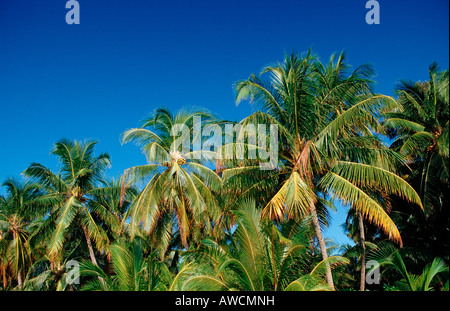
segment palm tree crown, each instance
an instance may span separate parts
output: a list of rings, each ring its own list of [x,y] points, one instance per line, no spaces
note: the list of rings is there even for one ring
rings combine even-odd
[[[24,171],[25,175],[41,182],[49,194],[45,197],[55,199],[57,203],[49,206],[49,215],[41,227],[40,235],[36,236],[36,240],[51,235],[48,247],[50,257],[55,258],[61,249],[69,231],[75,227],[81,227],[85,236],[91,259],[96,264],[95,254],[91,242],[91,237],[99,250],[103,251],[109,242],[108,238],[102,227],[98,226],[92,215],[94,213],[101,217],[107,217],[111,216],[106,207],[95,200],[95,194],[103,190],[99,186],[106,168],[110,166],[110,158],[107,153],[103,153],[98,156],[94,156],[94,147],[98,143],[94,141],[80,142],[63,139],[55,144],[52,154],[56,155],[62,165],[58,175],[39,163],[33,163]]]
[[[127,178],[136,181],[146,178],[150,179],[128,211],[125,218],[131,217],[132,235],[141,223],[147,233],[156,233],[157,239],[163,245],[161,256],[163,256],[172,235],[173,228],[177,225],[181,238],[182,245],[186,248],[188,247],[188,237],[204,234],[212,230],[211,220],[216,219],[218,214],[218,203],[212,191],[219,191],[221,184],[220,178],[214,171],[191,158],[196,151],[190,146],[187,152],[175,144],[177,135],[172,133],[176,125],[184,125],[191,130],[195,117],[202,117],[203,125],[211,121],[211,116],[202,110],[193,112],[181,111],[174,116],[166,108],[159,108],[146,120],[141,128],[129,129],[121,135],[124,143],[134,141],[140,145],[150,164],[133,167],[126,171]]]

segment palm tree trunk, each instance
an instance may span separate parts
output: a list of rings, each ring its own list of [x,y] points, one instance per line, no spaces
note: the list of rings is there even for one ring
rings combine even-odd
[[[358,213],[359,226],[360,236],[360,242],[362,250],[361,253],[361,261],[360,282],[360,291],[365,291],[365,285],[366,281],[365,277],[366,277],[365,256],[366,249],[365,246],[365,236],[363,218],[361,213]]]
[[[98,266],[93,248],[91,240],[89,236],[89,234],[88,229],[84,226],[82,226],[83,230],[86,240],[88,248],[91,261],[94,265]],[[105,283],[104,279],[102,277],[98,276],[98,280],[100,281],[103,286]]]
[[[314,241],[315,237],[313,235],[310,239],[310,250],[313,257],[315,254],[315,248]]]
[[[2,271],[3,283],[3,289],[6,289],[7,285],[6,270],[6,265],[4,263],[0,263],[1,273]]]
[[[105,263],[104,270],[107,275],[112,275],[112,271],[111,258],[111,256],[109,252],[106,255],[105,259]]]
[[[323,260],[327,260],[328,256],[323,236],[322,235],[320,226],[316,210],[314,203],[310,208],[310,212],[312,216],[316,235],[320,247]],[[334,285],[333,279],[331,271],[331,268],[328,262],[326,262],[326,278],[328,285],[332,288],[330,289],[335,290]]]
[[[21,288],[23,283],[22,278],[21,271],[19,268],[17,274],[18,287]]]
[[[89,236],[89,234],[87,229],[84,225],[83,228],[82,226],[83,230],[86,240],[88,248],[91,261],[93,264],[97,265],[97,263],[94,252],[91,240]]]
[[[18,268],[17,273],[17,277],[18,287],[21,288],[23,283],[22,280],[21,269],[19,267],[19,261],[17,264]],[[18,232],[14,230],[13,233],[13,238],[16,242],[16,244],[19,237],[19,233]],[[19,260],[21,259],[16,259]]]

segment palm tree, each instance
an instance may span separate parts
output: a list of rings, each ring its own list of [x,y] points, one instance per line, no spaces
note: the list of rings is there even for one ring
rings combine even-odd
[[[372,270],[377,269],[381,266],[392,268],[403,278],[395,283],[395,287],[405,291],[430,291],[435,290],[433,283],[441,287],[447,286],[448,288],[448,276],[449,268],[445,261],[438,257],[434,258],[432,262],[426,265],[423,269],[420,275],[411,274],[406,267],[403,259],[402,252],[391,245],[387,243],[380,243],[377,247],[370,255],[371,259],[375,260],[377,264],[373,266]],[[438,279],[443,273],[444,275],[444,279]],[[444,285],[445,281],[447,284]]]
[[[80,142],[63,139],[55,143],[52,153],[57,156],[62,166],[57,174],[39,163],[33,163],[25,170],[23,174],[38,181],[44,186],[48,193],[46,197],[56,200],[56,204],[48,206],[48,216],[33,236],[36,240],[40,241],[48,239],[48,256],[53,263],[58,259],[64,244],[67,239],[76,235],[77,229],[81,229],[85,239],[90,259],[93,264],[97,264],[94,248],[92,244],[92,239],[99,251],[103,251],[109,242],[107,234],[96,222],[93,215],[97,215],[101,220],[114,217],[102,203],[95,200],[95,194],[108,191],[108,187],[104,188],[99,186],[106,168],[111,164],[108,153],[103,153],[98,156],[94,156],[94,148],[97,142],[93,141]]]
[[[104,212],[98,217],[97,215],[93,215],[94,220],[102,227],[111,243],[129,235],[129,225],[125,223],[123,218],[125,213],[138,194],[138,189],[130,185],[126,185],[122,175],[117,178],[107,181],[102,181],[99,183],[103,186],[91,192],[92,199],[91,204],[93,205],[100,204],[101,208],[96,210]],[[107,251],[104,264],[105,265],[104,269],[107,274],[111,273],[111,253]]]
[[[182,270],[177,277],[184,278],[178,290],[242,290],[246,291],[313,290],[329,290],[330,288],[325,280],[326,262],[334,266],[348,262],[344,258],[337,256],[329,257],[326,261],[312,262],[308,247],[309,241],[307,232],[309,227],[302,223],[291,222],[284,231],[289,232],[290,238],[283,236],[280,230],[269,220],[261,218],[261,211],[255,207],[255,201],[249,200],[242,203],[240,209],[233,212],[237,215],[237,226],[228,240],[219,243],[211,239],[205,239],[199,248],[186,253],[184,259],[186,269]]]
[[[32,251],[28,242],[30,225],[37,216],[42,208],[48,202],[42,199],[43,192],[40,186],[34,183],[28,182],[22,183],[13,179],[8,179],[1,185],[6,188],[6,197],[0,197],[0,252],[2,259],[1,263],[3,279],[3,288],[7,286],[6,268],[9,266],[16,277],[19,288],[22,287],[23,279],[27,272],[33,261]]]
[[[148,164],[133,167],[125,171],[126,178],[133,181],[138,181],[148,178],[148,182],[131,205],[124,218],[131,219],[131,233],[133,237],[139,225],[143,224],[143,230],[149,234],[157,233],[153,235],[160,246],[160,254],[163,258],[173,234],[173,229],[177,227],[181,238],[182,247],[188,248],[188,238],[207,234],[212,232],[212,220],[216,219],[219,212],[217,201],[213,192],[219,190],[221,185],[221,179],[215,172],[195,159],[194,155],[199,152],[190,145],[186,151],[186,146],[177,146],[177,133],[172,132],[177,126],[186,126],[190,132],[182,134],[189,139],[194,122],[194,117],[200,117],[204,125],[213,120],[208,113],[199,110],[193,112],[181,111],[174,115],[167,108],[158,108],[151,116],[144,121],[142,127],[127,130],[122,135],[122,143],[133,141],[139,145],[147,158]]]
[[[345,290],[352,290],[356,288],[358,283],[356,276],[358,269],[360,269],[359,265],[361,264],[360,256],[361,254],[361,249],[358,244],[354,245],[344,244],[340,245],[339,252],[341,256],[349,260],[348,264],[336,268],[333,275],[336,286],[340,291]]]
[[[69,255],[65,254],[65,256],[61,256],[61,262],[58,262],[55,266],[55,262],[49,262],[47,256],[39,257],[29,269],[23,284],[22,290],[27,291],[55,291],[77,290],[79,286],[67,281],[74,277],[78,277],[78,275],[72,275],[73,271],[68,270],[73,267],[68,264],[73,260]],[[74,249],[70,252],[73,253]]]
[[[126,239],[118,241],[109,246],[112,257],[113,274],[109,275],[99,267],[86,260],[80,264],[80,277],[94,277],[89,281],[84,283],[82,290],[131,291],[156,291],[167,290],[172,280],[171,274],[165,263],[160,261],[156,257],[156,252],[145,256],[145,246],[143,240],[137,237],[132,241]],[[104,280],[103,282],[98,280]]]
[[[102,187],[92,191],[91,195],[93,199],[91,202],[92,205],[100,204],[100,206],[105,208],[99,210],[106,212],[99,220],[103,220],[100,224],[108,235],[110,241],[114,241],[123,236],[128,234],[128,225],[124,221],[124,215],[138,194],[138,189],[130,184],[126,185],[123,176],[119,176],[118,178],[107,181],[99,181]]]
[[[365,192],[363,188],[376,188],[389,193],[393,193],[420,205],[420,199],[414,190],[402,179],[392,172],[392,163],[398,164],[399,159],[386,148],[378,148],[382,144],[372,131],[383,131],[376,118],[378,113],[398,105],[392,98],[371,93],[371,78],[373,71],[368,65],[359,66],[349,74],[344,54],[337,56],[333,55],[325,66],[308,52],[303,58],[293,54],[285,57],[284,63],[265,68],[259,77],[252,75],[246,80],[236,83],[237,103],[248,98],[263,106],[265,112],[258,112],[247,118],[247,122],[270,122],[278,125],[282,137],[278,175],[279,185],[276,192],[263,210],[263,214],[271,219],[296,218],[312,215],[315,231],[324,261],[328,257],[317,214],[316,206],[319,198],[325,199],[325,194],[330,193],[362,214],[365,218],[381,227],[395,241],[401,242],[399,231],[382,207]],[[331,269],[327,268],[327,283],[333,288]]]
[[[342,226],[348,237],[354,241],[356,245],[344,247],[345,250],[344,257],[352,256],[356,260],[355,267],[355,271],[359,270],[360,273],[359,284],[360,291],[365,291],[366,277],[367,273],[366,268],[366,261],[367,253],[374,249],[377,245],[375,243],[377,239],[373,238],[376,236],[380,239],[384,239],[384,236],[377,226],[364,224],[360,213],[355,212],[354,210],[349,210],[345,223]],[[382,202],[378,201],[380,205],[386,208]]]
[[[413,172],[412,180],[417,180],[417,187],[428,215],[434,209],[441,209],[443,205],[442,194],[438,189],[442,189],[442,184],[448,185],[449,171],[449,70],[441,71],[436,63],[432,63],[429,67],[429,80],[425,82],[400,81],[396,88],[400,107],[386,114],[384,123],[387,128],[391,138],[395,138],[391,146],[394,150],[398,151],[408,157],[411,165],[419,166]]]

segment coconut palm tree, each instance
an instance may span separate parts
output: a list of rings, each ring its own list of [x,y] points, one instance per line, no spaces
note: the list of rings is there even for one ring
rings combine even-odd
[[[114,241],[120,238],[120,237],[128,234],[128,224],[124,223],[124,216],[129,207],[138,194],[138,189],[130,184],[126,184],[122,176],[118,176],[117,178],[106,181],[102,180],[100,183],[101,187],[91,191],[90,196],[91,194],[93,200],[91,202],[92,205],[100,204],[100,211],[107,212],[98,221],[106,219],[109,221],[102,221],[100,224],[108,235],[110,241]],[[106,209],[101,209],[102,207]]]
[[[57,201],[58,203],[48,206],[48,216],[33,236],[34,240],[47,242],[48,255],[51,261],[55,262],[59,256],[67,239],[76,236],[79,228],[83,233],[90,259],[93,264],[97,263],[92,239],[99,251],[104,251],[109,242],[108,236],[101,226],[96,223],[94,215],[105,221],[109,219],[114,219],[114,215],[102,203],[95,200],[96,194],[110,190],[107,186],[102,188],[99,184],[106,169],[111,164],[108,153],[103,153],[98,156],[94,156],[94,148],[97,142],[93,141],[80,142],[63,139],[56,143],[51,153],[57,156],[61,165],[60,171],[56,174],[46,167],[38,163],[32,163],[22,174],[40,182],[48,193],[46,197]]]
[[[1,266],[2,264],[3,285],[5,289],[7,285],[7,268],[9,266],[16,277],[18,288],[22,287],[24,275],[32,263],[32,256],[31,251],[27,242],[28,241],[29,233],[23,220],[16,214],[7,217],[0,214],[0,226],[2,233],[0,241],[0,252],[2,259]]]
[[[424,204],[427,215],[435,209],[441,209],[443,205],[442,194],[437,190],[442,189],[443,184],[448,186],[449,174],[449,70],[440,71],[437,63],[432,63],[429,67],[429,80],[425,82],[415,82],[403,80],[395,87],[400,107],[384,115],[384,124],[387,128],[391,139],[395,138],[390,147],[410,158],[410,164],[417,168],[412,173],[411,180],[418,180],[417,187]]]
[[[355,243],[353,247],[347,246],[343,246],[345,251],[343,256],[347,257],[350,256],[356,260],[355,267],[355,271],[359,270],[360,275],[359,280],[359,290],[364,292],[366,284],[366,277],[367,273],[366,268],[366,261],[367,253],[376,247],[375,241],[385,238],[382,231],[378,227],[371,224],[367,225],[363,223],[363,219],[360,213],[355,212],[354,210],[350,210],[347,215],[346,221],[342,226],[348,237],[352,239]],[[380,205],[386,208],[383,204],[384,202],[378,201]],[[378,236],[378,239],[373,238]]]
[[[147,158],[148,164],[132,167],[124,172],[127,180],[135,181],[149,180],[144,187],[125,215],[125,219],[130,219],[132,237],[141,223],[142,228],[148,235],[155,233],[152,237],[157,237],[157,241],[160,246],[161,259],[165,253],[176,228],[178,229],[183,247],[189,248],[188,239],[192,237],[199,237],[212,232],[212,220],[216,219],[220,211],[214,193],[220,189],[221,179],[212,169],[202,164],[195,156],[201,151],[193,149],[192,144],[182,145],[177,145],[177,141],[181,138],[190,140],[195,117],[200,117],[203,125],[207,124],[212,121],[212,117],[206,112],[200,110],[191,112],[181,110],[175,115],[165,108],[157,108],[151,116],[144,121],[142,127],[127,130],[122,135],[122,143],[133,141],[138,144]],[[180,137],[174,131],[177,127],[187,130]]]
[[[42,197],[43,194],[42,189],[39,185],[28,181],[23,183],[13,179],[8,179],[2,185],[6,190],[6,196],[0,196],[0,252],[2,260],[1,263],[3,279],[3,286],[7,287],[7,278],[6,271],[9,266],[16,277],[19,288],[22,287],[23,280],[27,272],[33,261],[32,251],[29,245],[28,241],[30,234],[30,227],[35,217],[39,215],[43,206],[49,202]]]
[[[89,277],[93,277],[82,286],[82,290],[126,291],[156,291],[167,290],[172,280],[171,274],[165,263],[160,261],[156,257],[156,253],[152,253],[148,255],[145,254],[145,244],[141,238],[136,238],[132,241],[123,238],[109,246],[112,257],[113,274],[109,275],[99,267],[86,260],[80,264],[80,275],[82,278]],[[103,282],[98,280],[104,280]]]
[[[121,203],[122,185],[122,177],[108,181],[100,180],[99,183],[100,187],[91,191],[89,204],[94,207],[89,209],[97,211],[92,213],[92,217],[97,224],[106,234],[110,242],[114,242],[124,236],[128,236],[128,227],[123,224],[123,215],[138,192],[134,187],[124,186],[124,197]],[[36,265],[28,278],[30,288],[38,288],[44,286],[48,289],[53,288],[48,284],[55,283],[58,290],[64,290],[68,284],[63,283],[66,264],[69,260],[83,258],[83,251],[77,250],[81,242],[76,240],[83,237],[78,234],[81,231],[74,222],[68,229],[70,241],[66,241],[58,256],[53,257],[51,265],[52,269],[48,266],[48,259],[46,247],[42,247],[45,243],[45,239],[38,239],[39,234],[34,235],[31,241],[34,249],[41,259]],[[109,274],[111,266],[111,254],[106,250],[105,257],[100,259],[99,265],[104,266],[105,272]],[[46,222],[42,220],[35,225],[37,232],[41,234],[46,231]],[[47,231],[51,234],[53,227]],[[34,273],[37,271],[41,271],[41,273]],[[44,274],[48,276],[45,279]]]
[[[316,205],[319,197],[325,199],[325,194],[329,193],[362,214],[364,218],[378,225],[394,240],[400,242],[400,234],[397,228],[383,208],[369,195],[365,192],[363,188],[375,188],[388,193],[393,193],[420,205],[420,200],[415,190],[391,170],[402,161],[386,148],[378,148],[382,145],[372,131],[383,131],[376,118],[380,113],[398,105],[393,98],[372,93],[370,78],[374,71],[367,65],[359,66],[350,73],[343,53],[338,56],[333,55],[325,66],[308,52],[305,56],[287,55],[283,63],[265,68],[259,76],[251,75],[247,80],[236,82],[236,103],[249,98],[261,106],[266,111],[255,113],[247,118],[247,122],[261,122],[277,124],[281,135],[280,152],[281,158],[277,172],[279,183],[275,193],[263,210],[263,214],[271,219],[296,218],[312,215],[315,231],[324,260],[328,257],[318,218]],[[327,269],[327,282],[333,288],[331,269]],[[228,173],[224,170],[224,177],[235,175],[232,168]]]
[[[311,267],[311,255],[309,251],[309,226],[304,223],[290,222],[290,229],[284,228],[285,232],[290,232],[290,238],[283,236],[280,230],[269,220],[261,218],[261,211],[255,207],[255,201],[249,200],[242,203],[240,209],[233,211],[237,216],[237,227],[227,241],[219,243],[211,239],[205,239],[200,247],[185,254],[185,266],[190,266],[179,273],[185,278],[178,290],[241,290],[250,291],[311,290],[330,290],[325,280],[325,261],[314,262]],[[333,256],[325,260],[334,266],[348,262],[345,258]]]

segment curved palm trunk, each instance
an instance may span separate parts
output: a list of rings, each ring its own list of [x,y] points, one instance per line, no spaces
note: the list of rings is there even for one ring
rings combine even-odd
[[[327,260],[328,256],[323,236],[322,235],[320,226],[316,210],[314,203],[310,208],[310,212],[312,216],[316,235],[320,247],[323,260]],[[332,288],[330,289],[335,290],[334,285],[333,279],[331,271],[331,268],[328,262],[326,262],[326,278],[328,285]]]
[[[83,230],[87,244],[91,261],[93,264],[97,265],[97,263],[94,252],[91,240],[89,236],[89,234],[87,229],[84,225],[83,228],[82,226]]]
[[[365,256],[366,249],[365,246],[365,236],[363,218],[361,213],[358,213],[359,226],[360,234],[360,242],[362,250],[361,253],[361,261],[360,282],[360,291],[365,291],[365,285],[366,281],[365,277],[366,277]]]
[[[95,255],[91,240],[89,236],[89,234],[88,229],[84,226],[82,226],[83,230],[86,240],[88,248],[91,261],[94,265],[98,266]],[[102,277],[98,276],[98,280],[104,285],[105,283],[104,279]]]
[[[23,283],[22,277],[21,270],[19,267],[19,261],[17,264],[18,267],[17,276],[18,287],[21,288]],[[19,237],[19,233],[17,231],[13,231],[13,238],[16,242]],[[19,260],[18,258],[17,260]]]

